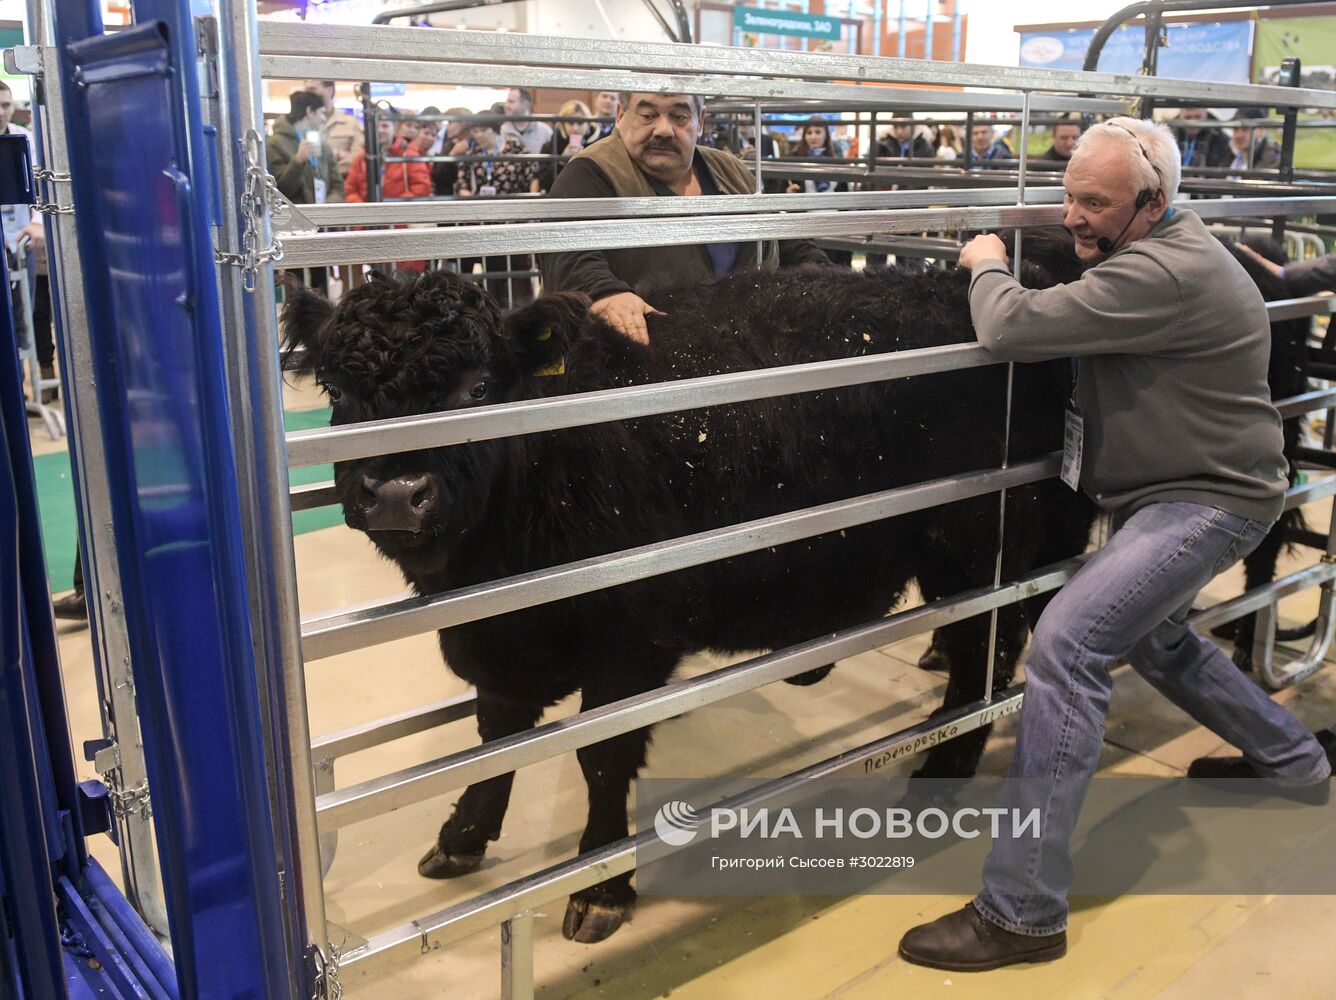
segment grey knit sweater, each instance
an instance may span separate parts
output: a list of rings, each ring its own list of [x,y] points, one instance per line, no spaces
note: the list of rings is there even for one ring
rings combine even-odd
[[[1132,511],[1152,502],[1184,500],[1205,504],[1263,522],[1275,521],[1282,509],[1289,467],[1282,453],[1281,424],[1266,383],[1271,336],[1264,302],[1250,277],[1191,211],[1179,209],[1161,221],[1146,237],[1122,247],[1072,283],[1042,290],[1023,289],[1000,261],[976,266],[970,284],[971,312],[978,341],[1003,360],[1032,361],[1070,357],[1081,358],[1076,398],[1084,421],[1084,452],[1080,485],[1103,509]]]

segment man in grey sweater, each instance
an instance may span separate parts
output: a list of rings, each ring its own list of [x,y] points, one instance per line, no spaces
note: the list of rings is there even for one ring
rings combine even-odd
[[[1255,547],[1282,511],[1287,475],[1279,416],[1270,401],[1266,380],[1270,338],[1266,308],[1253,282],[1191,211],[1171,208],[1180,177],[1178,150],[1167,127],[1119,117],[1087,130],[1065,172],[1065,225],[1075,235],[1078,256],[1094,264],[1078,281],[1044,290],[1025,290],[1008,271],[1005,247],[994,235],[979,236],[963,249],[959,264],[972,271],[969,305],[979,342],[1002,361],[1075,358],[1079,373],[1068,413],[1063,478],[1113,514],[1114,534],[1055,597],[1036,626],[1026,665],[1026,688],[1019,733],[1004,800],[1008,816],[1039,816],[1038,834],[997,837],[985,866],[983,891],[962,909],[909,931],[899,944],[902,958],[954,971],[980,971],[1014,963],[1052,960],[1066,953],[1067,894],[1074,867],[1069,841],[1100,753],[1114,664],[1126,658],[1158,691],[1244,752],[1243,769],[1222,772],[1258,778],[1277,793],[1307,801],[1326,802],[1331,768],[1313,734],[1241,673],[1223,652],[1184,623],[1195,594],[1209,580]]]

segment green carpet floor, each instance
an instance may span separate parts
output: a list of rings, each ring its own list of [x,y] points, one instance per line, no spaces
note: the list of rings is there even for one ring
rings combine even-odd
[[[69,459],[67,451],[35,457],[34,462],[49,585],[54,594],[72,588],[72,575],[77,545],[77,530]],[[308,532],[343,523],[340,507],[331,506],[298,512],[293,515],[293,533]],[[286,430],[295,431],[327,426],[331,415],[328,408],[285,412]],[[292,486],[330,480],[334,474],[331,464],[292,469],[290,475]]]

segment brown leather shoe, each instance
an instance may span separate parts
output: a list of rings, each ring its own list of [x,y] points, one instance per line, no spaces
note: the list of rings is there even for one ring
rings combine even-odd
[[[1031,936],[1010,932],[985,920],[971,902],[960,910],[909,930],[902,938],[899,947],[899,957],[915,964],[951,971],[985,971],[1013,964],[1052,961],[1066,954],[1066,931],[1042,936]]]

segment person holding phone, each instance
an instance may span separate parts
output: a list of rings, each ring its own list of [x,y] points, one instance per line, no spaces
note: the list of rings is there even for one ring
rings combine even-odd
[[[266,145],[269,170],[281,192],[296,205],[343,201],[343,181],[338,172],[336,158],[328,154],[319,134],[327,112],[319,95],[302,90],[290,93],[290,112],[275,121]]]

